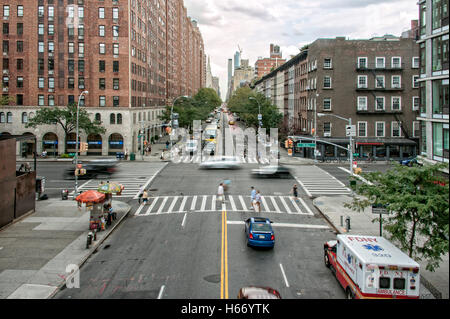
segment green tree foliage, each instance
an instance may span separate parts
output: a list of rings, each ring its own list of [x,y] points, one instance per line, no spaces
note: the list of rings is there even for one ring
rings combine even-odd
[[[283,116],[278,110],[276,106],[272,105],[270,100],[260,93],[256,93],[248,87],[243,87],[237,89],[228,102],[228,107],[232,112],[236,112],[247,125],[257,128],[259,125],[258,117],[259,111],[258,101],[260,106],[263,119],[263,127],[268,128],[280,128]],[[256,100],[250,100],[249,97],[255,98]]]
[[[395,243],[412,258],[427,261],[427,269],[431,271],[437,268],[442,260],[441,256],[449,252],[449,191],[448,178],[444,178],[440,170],[446,167],[448,171],[448,164],[406,167],[396,163],[395,168],[391,169],[385,173],[375,172],[363,174],[364,178],[373,184],[359,183],[354,187],[355,192],[362,197],[354,197],[353,202],[345,206],[358,212],[374,204],[385,205],[390,214],[383,218],[383,224]]]
[[[177,99],[173,108],[173,112],[179,114],[179,127],[185,128],[192,127],[194,120],[206,120],[211,112],[216,108],[222,104],[222,102],[220,98],[214,90],[210,88],[201,88],[194,97],[182,97]],[[164,114],[159,118],[167,123],[169,123],[171,119],[171,113],[172,105],[166,107]]]
[[[65,142],[68,135],[76,130],[77,110],[77,104],[71,104],[64,108],[47,107],[39,109],[34,117],[29,119],[25,127],[29,128],[30,127],[35,128],[42,125],[50,125],[59,124],[65,133]],[[97,121],[91,121],[85,108],[80,108],[78,117],[79,129],[85,132],[87,135],[92,134],[104,134],[107,130]],[[65,148],[65,153],[67,153],[66,144],[64,142]]]

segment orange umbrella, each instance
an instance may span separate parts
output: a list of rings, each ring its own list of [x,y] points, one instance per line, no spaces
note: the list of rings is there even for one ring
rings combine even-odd
[[[89,191],[84,192],[78,196],[77,196],[75,200],[79,202],[86,203],[97,203],[102,202],[105,198],[105,194],[103,194],[97,191],[93,190],[89,190]]]

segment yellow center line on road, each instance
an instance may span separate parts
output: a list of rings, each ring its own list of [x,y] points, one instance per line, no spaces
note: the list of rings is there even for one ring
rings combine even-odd
[[[227,234],[227,214],[226,210],[222,209],[222,225],[221,248],[221,299],[229,299],[228,290],[228,269]]]

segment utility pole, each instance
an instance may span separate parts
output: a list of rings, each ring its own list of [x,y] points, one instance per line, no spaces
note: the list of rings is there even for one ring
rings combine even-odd
[[[81,143],[79,143],[79,110],[81,98],[82,94],[86,94],[90,93],[87,91],[83,91],[79,96],[77,107],[76,126],[76,140],[75,165],[75,169],[78,169],[78,156],[79,148],[81,145]],[[77,197],[78,193],[78,176],[74,172],[75,178],[75,179],[74,199]]]
[[[144,137],[144,123],[143,119],[140,123],[141,125],[140,132],[139,136],[140,135],[141,152],[141,157],[143,161],[144,159],[144,151],[143,147]]]

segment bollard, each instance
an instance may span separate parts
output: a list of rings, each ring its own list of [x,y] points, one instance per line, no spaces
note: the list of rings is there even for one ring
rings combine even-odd
[[[89,247],[92,243],[92,240],[93,236],[92,232],[89,232],[87,238],[86,249],[89,249]]]
[[[94,229],[93,234],[93,240],[96,241],[97,239],[97,229]]]
[[[345,220],[346,222],[346,229],[348,232],[351,228],[350,222],[350,218],[348,215]]]
[[[344,219],[344,218],[341,214],[340,219],[340,226],[343,227],[344,225],[343,223]]]

